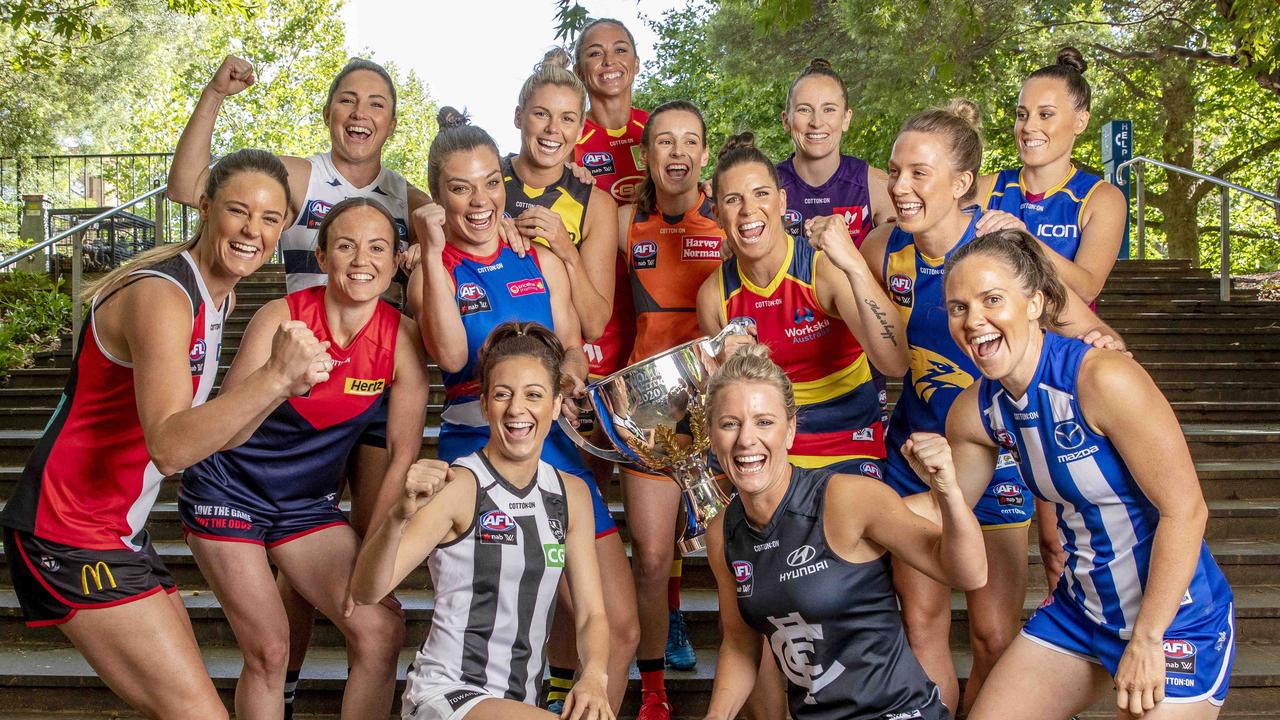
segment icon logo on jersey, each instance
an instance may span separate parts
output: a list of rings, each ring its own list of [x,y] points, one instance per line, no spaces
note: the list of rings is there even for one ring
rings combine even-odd
[[[1054,439],[1056,444],[1063,450],[1073,450],[1081,446],[1085,440],[1085,434],[1080,425],[1070,419],[1056,424],[1054,428]]]
[[[810,545],[805,545],[791,552],[788,556],[786,560],[789,566],[796,567],[809,563],[816,555],[816,550]]]
[[[751,597],[753,590],[753,565],[748,561],[739,561],[733,561],[731,568],[734,574],[735,582],[736,596],[740,598]]]
[[[769,621],[777,628],[770,636],[771,648],[784,674],[791,683],[808,691],[803,701],[806,705],[817,703],[812,696],[828,686],[843,674],[845,668],[838,660],[825,667],[814,663],[815,648],[814,641],[824,639],[821,624],[809,624],[795,611],[782,618],[769,617]]]
[[[583,155],[583,165],[590,171],[592,175],[611,174],[615,173],[615,166],[613,156],[610,152],[590,152]]]
[[[492,510],[483,514],[477,526],[477,534],[480,544],[500,544],[513,545],[517,544],[515,521],[511,517],[501,510]]]
[[[1035,235],[1039,238],[1050,238],[1073,239],[1079,237],[1079,227],[1074,224],[1055,224],[1041,223],[1035,231]]]
[[[1021,489],[1018,485],[1011,483],[1001,483],[994,488],[993,491],[998,500],[998,504],[1002,506],[1023,506],[1023,498]]]
[[[611,187],[609,192],[622,204],[633,202],[640,186],[643,180],[643,176],[629,176],[616,180]]]
[[[107,563],[101,560],[92,565],[86,563],[82,567],[81,574],[83,595],[87,596],[91,594],[89,587],[89,579],[91,576],[96,591],[101,591],[104,589],[103,580],[104,575],[111,589],[117,589],[117,584]]]
[[[870,427],[857,430],[851,433],[850,440],[854,442],[870,442],[875,440],[875,433],[874,428]]]
[[[527,278],[520,280],[514,281],[507,283],[507,289],[512,297],[518,297],[536,294],[545,294],[546,290],[545,284],[543,278]]]
[[[1197,650],[1194,644],[1185,640],[1176,639],[1163,641],[1163,648],[1166,660],[1166,672],[1173,673],[1194,675],[1196,671],[1196,656]]]
[[[940,390],[960,391],[973,383],[972,376],[944,357],[923,347],[912,347],[910,353],[910,375],[916,395],[926,402],[930,401],[934,393]]]
[[[631,254],[631,264],[634,269],[648,269],[655,268],[657,263],[658,248],[656,243],[652,241],[640,241],[632,245]]]
[[[307,206],[306,223],[306,227],[310,229],[318,228],[321,222],[331,209],[332,204],[319,200],[314,200]]]
[[[475,283],[467,282],[459,286],[457,292],[458,303],[460,314],[464,316],[470,314],[491,311],[490,302],[483,287]]]
[[[566,556],[564,543],[543,543],[545,563],[546,567],[559,568],[564,568]]]
[[[869,461],[861,463],[859,470],[862,475],[875,479],[883,479],[882,471],[877,463]]]
[[[370,379],[346,378],[344,385],[344,394],[367,396],[374,396],[379,395],[385,390],[385,379]]]
[[[50,572],[57,572],[61,567],[59,560],[55,557],[47,555],[42,555],[40,561],[41,566]]]
[[[888,287],[891,293],[891,298],[895,303],[908,308],[912,307],[913,303],[913,294],[912,296],[913,283],[912,279],[905,275],[901,274],[895,274],[889,277]]]

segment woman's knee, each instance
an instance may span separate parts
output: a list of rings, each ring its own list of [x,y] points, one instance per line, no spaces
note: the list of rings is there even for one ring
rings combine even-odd
[[[382,605],[373,605],[357,609],[360,611],[353,614],[343,631],[349,649],[356,659],[395,663],[405,639],[405,625],[400,616]]]
[[[289,656],[289,640],[287,630],[283,631],[254,632],[250,638],[237,638],[244,660],[245,672],[251,672],[260,676],[283,683]]]
[[[635,607],[629,609],[613,608],[606,611],[610,630],[611,652],[616,655],[621,653],[629,656],[633,653],[639,642],[640,632],[638,614]]]

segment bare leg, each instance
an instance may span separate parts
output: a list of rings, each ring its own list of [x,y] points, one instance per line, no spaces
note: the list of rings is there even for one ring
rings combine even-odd
[[[991,672],[969,715],[969,720],[1004,720],[1008,718],[1023,720],[1063,720],[1086,709],[1111,686],[1111,678],[1102,666],[1084,659],[1052,650],[1019,635],[1005,651]]]
[[[1021,624],[1021,611],[1025,599],[1028,570],[1027,555],[1028,525],[1023,527],[988,530],[983,533],[988,563],[988,584],[984,587],[966,594],[973,656],[973,665],[965,687],[964,710],[971,708],[986,678],[1001,655],[1017,635]]]
[[[608,588],[608,601],[606,607],[610,633],[610,644],[608,664],[608,690],[610,705],[616,715],[621,706],[627,685],[630,665],[639,641],[640,629],[634,584],[628,581],[631,571],[619,533],[612,533],[596,540],[597,557],[603,586]]]
[[[637,656],[642,659],[664,658],[668,626],[667,584],[673,559],[677,512],[681,496],[679,488],[674,481],[657,480],[635,475],[623,470],[622,475],[629,529],[633,540],[632,569],[635,581],[640,633]]]
[[[787,717],[788,711],[786,692],[786,682],[776,665],[768,639],[761,635],[762,649],[761,660],[755,684],[742,710],[742,715],[749,720],[773,720]]]
[[[950,649],[949,637],[951,620],[950,588],[937,582],[905,563],[893,560],[894,584],[900,598],[903,620],[911,649],[927,675],[939,688],[943,702],[949,708],[956,708],[959,697],[958,679]]]

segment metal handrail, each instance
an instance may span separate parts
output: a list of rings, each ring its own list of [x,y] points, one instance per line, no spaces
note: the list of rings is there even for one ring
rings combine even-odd
[[[1130,166],[1134,166],[1137,181],[1135,183],[1137,206],[1138,258],[1145,258],[1145,201],[1142,165],[1137,163],[1147,163],[1169,171],[1192,177],[1219,186],[1220,190],[1220,300],[1229,301],[1231,293],[1230,266],[1230,204],[1229,191],[1234,190],[1280,207],[1280,198],[1250,189],[1226,180],[1144,156],[1136,156],[1119,164],[1116,169],[1117,176]]]
[[[0,259],[0,270],[21,260],[49,247],[62,240],[84,231],[101,221],[115,216],[140,203],[164,192],[168,188],[166,183],[121,205],[110,209],[74,226],[67,230],[54,235],[33,246],[22,250],[6,258]]]

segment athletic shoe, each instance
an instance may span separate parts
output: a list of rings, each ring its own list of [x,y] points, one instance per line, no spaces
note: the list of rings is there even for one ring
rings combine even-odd
[[[564,700],[556,700],[548,703],[546,710],[558,716],[562,713],[564,705]]]
[[[696,655],[693,647],[688,637],[687,628],[682,613],[678,610],[672,610],[669,614],[669,629],[665,652],[665,664],[667,668],[684,671],[692,670],[696,665]]]
[[[672,711],[670,704],[656,692],[642,692],[642,705],[637,716],[637,720],[670,720]]]

